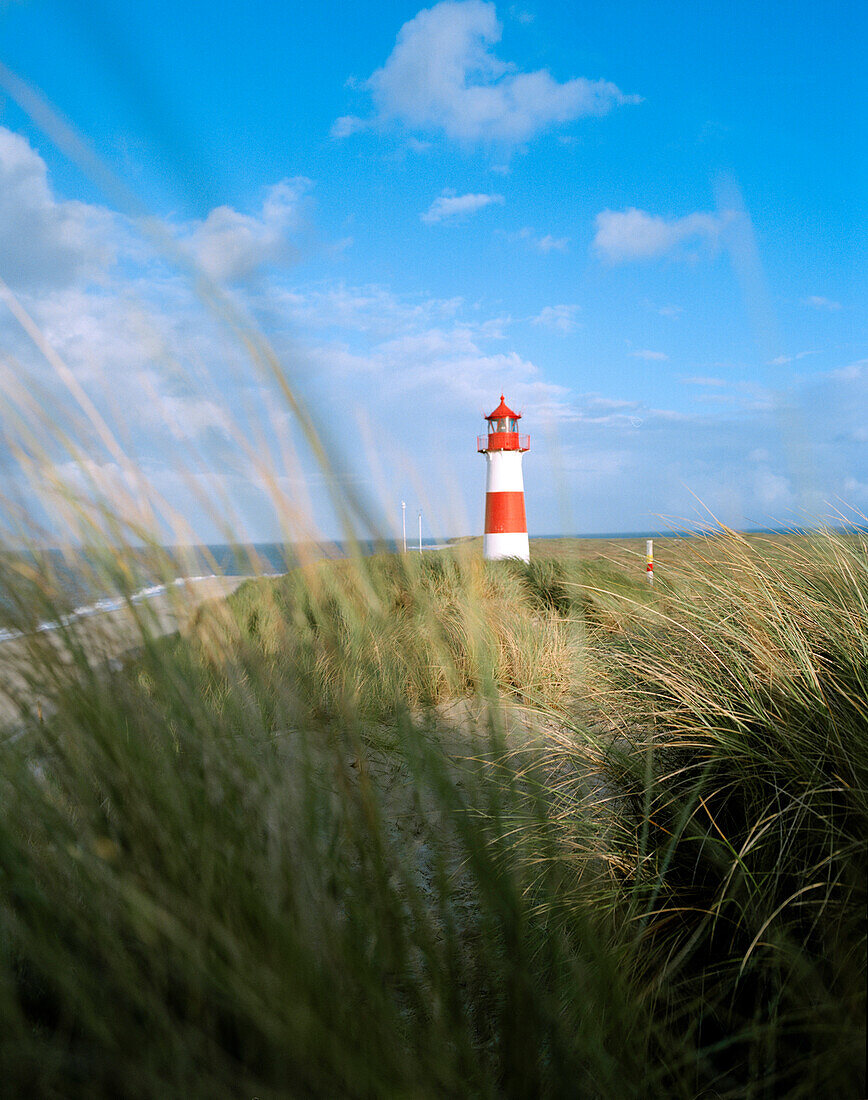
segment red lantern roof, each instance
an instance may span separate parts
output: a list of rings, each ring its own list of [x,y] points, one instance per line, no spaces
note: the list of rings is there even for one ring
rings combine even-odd
[[[521,414],[513,411],[505,404],[504,395],[501,393],[500,401],[500,405],[492,412],[485,417],[486,420],[491,420],[510,417],[508,418],[521,419]]]

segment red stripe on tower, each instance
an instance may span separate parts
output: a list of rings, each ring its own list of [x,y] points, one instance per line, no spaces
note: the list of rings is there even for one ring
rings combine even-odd
[[[518,421],[522,415],[508,408],[502,394],[500,405],[487,417],[488,431],[486,436],[478,437],[477,450],[486,455],[486,499],[483,553],[486,559],[520,558],[529,561],[529,549],[522,474],[522,456],[529,448],[529,438],[518,434]]]
[[[486,497],[485,524],[485,533],[526,533],[527,529],[524,498],[523,492],[509,491],[487,492]]]

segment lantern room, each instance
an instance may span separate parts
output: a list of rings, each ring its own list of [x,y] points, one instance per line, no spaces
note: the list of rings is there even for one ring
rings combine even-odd
[[[488,421],[488,432],[486,436],[477,436],[478,451],[484,453],[492,451],[515,451],[524,452],[529,450],[529,436],[518,434],[518,421],[522,416],[507,406],[502,393],[499,406],[484,418]]]

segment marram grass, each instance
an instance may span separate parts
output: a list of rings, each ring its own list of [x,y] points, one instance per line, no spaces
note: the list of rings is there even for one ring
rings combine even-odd
[[[41,634],[36,627],[73,609],[48,556],[0,555],[4,627],[26,633],[0,656],[7,721],[0,740],[0,1077],[8,1096],[257,1097],[853,1097],[864,1096],[868,564],[859,534],[762,542],[725,533],[684,544],[651,591],[616,563],[575,559],[566,542],[529,564],[484,565],[467,545],[452,553],[305,563],[285,578],[252,582],[168,640],[150,605],[129,603],[128,656],[97,622]],[[131,434],[107,421],[7,286],[6,300],[70,403],[10,378],[2,426],[7,456],[31,481],[22,501],[3,501],[4,520],[38,543],[34,514],[73,544],[87,544],[95,582],[129,595],[137,588],[130,552],[164,525],[178,543],[198,542],[192,523],[159,498],[121,442]],[[266,494],[288,541],[304,545],[317,537],[302,501],[284,496],[313,467],[347,538],[377,530],[356,483],[335,466],[280,357],[233,298],[151,223],[155,249],[185,274],[243,362],[244,390],[265,387],[274,422],[225,429],[252,483]],[[187,482],[189,503],[231,540],[242,527],[212,476],[213,460],[180,436],[172,472]],[[16,86],[17,99],[137,220],[142,207],[41,99]],[[150,545],[147,570],[172,580],[172,563]],[[154,362],[191,387],[199,365]]]
[[[13,692],[19,715],[4,743],[0,781],[0,1078],[10,1096],[304,1096],[856,1097],[864,1086],[868,559],[860,537],[826,535],[769,546],[725,533],[688,543],[665,589],[652,592],[614,566],[570,560],[485,565],[473,550],[313,563],[276,579],[250,581],[225,603],[205,606],[182,638],[157,639],[144,604],[137,606],[139,650],[111,667],[67,631],[54,644],[37,634],[29,642],[30,684]],[[24,608],[37,590],[50,606],[53,586],[36,568],[11,584]],[[42,717],[31,703],[38,682]]]

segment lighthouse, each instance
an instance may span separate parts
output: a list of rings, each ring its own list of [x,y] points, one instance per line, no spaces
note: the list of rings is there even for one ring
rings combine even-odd
[[[486,435],[477,437],[477,450],[486,456],[486,497],[483,555],[486,560],[513,558],[529,561],[529,545],[525,509],[522,470],[522,456],[530,447],[529,436],[518,434],[518,424],[521,414],[509,409],[502,394],[499,406],[487,416],[488,430]]]

